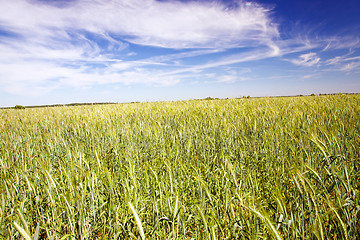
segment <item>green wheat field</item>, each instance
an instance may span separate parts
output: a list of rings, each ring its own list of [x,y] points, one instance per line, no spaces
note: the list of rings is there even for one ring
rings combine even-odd
[[[0,239],[255,239],[360,239],[360,94],[295,97],[224,99],[102,105],[76,106],[0,110]]]

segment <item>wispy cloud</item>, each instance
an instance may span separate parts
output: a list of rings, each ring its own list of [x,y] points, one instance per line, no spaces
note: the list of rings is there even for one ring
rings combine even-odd
[[[354,61],[358,61],[360,60],[360,56],[352,57],[338,56],[327,60],[326,63],[330,65],[336,64],[344,62]]]
[[[333,36],[322,39],[322,42],[325,42],[324,47],[322,51],[332,50],[343,49],[350,49],[359,48],[360,46],[360,40],[359,36],[355,35],[356,36],[340,36],[342,37],[337,36]]]
[[[355,69],[358,69],[360,66],[360,61],[356,61],[358,62],[354,62],[348,63],[343,66],[342,66],[340,70],[345,71],[351,71]]]
[[[288,60],[294,64],[298,65],[307,66],[313,66],[319,63],[320,61],[320,57],[318,57],[316,53],[311,52],[309,53],[303,54],[298,57],[299,58],[295,59]]]
[[[211,61],[193,66],[187,67],[172,71],[164,72],[164,75],[172,75],[181,73],[192,72],[197,72],[201,71],[205,69],[214,68],[222,66],[226,66],[239,63],[255,61],[273,57],[279,56],[279,53],[277,49],[270,48],[259,48],[236,54],[231,54],[227,56]]]
[[[212,1],[208,2],[191,2],[185,3],[178,1],[167,2],[151,0],[113,1],[114,0],[96,1],[78,0],[61,7],[53,5],[51,1],[41,2],[21,0],[15,1],[1,0],[2,9],[6,9],[1,15],[0,19],[3,27],[29,39],[34,38],[38,41],[55,37],[65,39],[70,37],[69,32],[82,30],[98,34],[110,33],[114,36],[119,36],[129,42],[137,44],[175,48],[215,48],[229,48],[252,43],[265,44],[267,40],[279,35],[276,25],[272,23],[268,16],[268,9],[254,3],[238,2],[238,7],[230,9],[223,5]]]
[[[354,52],[350,52],[346,54],[341,56],[337,56],[329,59],[325,62],[326,64],[334,67],[338,70],[347,72],[351,71],[360,67],[360,56],[354,56]]]
[[[246,47],[255,47],[270,48],[276,56],[279,50],[273,40],[279,36],[277,25],[272,22],[269,16],[269,10],[255,3],[238,1],[232,8],[214,1],[204,2],[157,1],[153,0],[113,0],[97,1],[83,0],[58,2],[29,0],[20,0],[14,1],[0,0],[3,11],[0,17],[0,30],[4,33],[0,37],[1,88],[13,93],[22,93],[26,92],[39,93],[46,89],[51,90],[62,85],[78,86],[116,82],[127,84],[134,83],[174,84],[179,81],[181,73],[199,71],[203,69],[251,60],[265,58],[269,55],[268,51],[264,54],[240,54],[190,67],[181,64],[178,60],[209,54],[220,53],[226,49]],[[135,60],[127,60],[127,58],[138,54],[129,48],[130,44],[158,47],[166,49],[178,49],[177,53],[166,54]],[[151,66],[171,66],[172,68],[159,71],[143,68]],[[41,89],[40,91],[25,91],[30,88]]]

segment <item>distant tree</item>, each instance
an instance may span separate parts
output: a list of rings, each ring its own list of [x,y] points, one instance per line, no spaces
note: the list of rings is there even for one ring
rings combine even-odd
[[[18,109],[25,109],[25,107],[21,105],[17,105],[13,108]]]

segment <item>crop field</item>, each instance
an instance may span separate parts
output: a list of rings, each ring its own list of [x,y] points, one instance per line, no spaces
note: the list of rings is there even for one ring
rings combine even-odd
[[[0,109],[0,239],[230,239],[360,239],[360,95],[328,95],[322,96],[262,98],[144,103],[23,109]]]

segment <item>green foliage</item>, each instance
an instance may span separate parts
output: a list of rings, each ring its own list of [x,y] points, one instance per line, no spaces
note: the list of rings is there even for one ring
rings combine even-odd
[[[207,98],[202,99],[205,100],[219,100],[219,98],[205,97]]]
[[[359,217],[360,161],[360,95],[337,95],[328,96],[238,99],[219,100],[98,105],[30,109],[26,111],[0,110],[0,239],[117,239],[342,239],[357,239],[360,234]]]
[[[25,109],[25,107],[21,105],[17,105],[13,108],[16,109]]]

